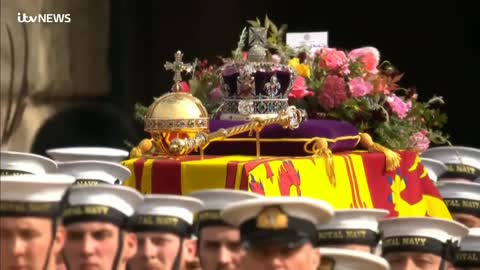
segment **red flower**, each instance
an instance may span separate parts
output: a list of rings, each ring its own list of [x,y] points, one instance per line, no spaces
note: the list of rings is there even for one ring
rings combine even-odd
[[[245,62],[246,61],[248,57],[248,53],[249,52],[246,51],[242,52],[242,58]]]
[[[176,83],[172,86],[171,91],[174,92],[178,91],[181,92],[190,93],[190,88],[187,82],[182,81],[177,85]]]
[[[189,83],[187,83],[183,81],[181,82],[180,83],[181,92],[190,93],[190,88],[188,84]]]
[[[348,98],[347,95],[346,84],[343,78],[335,75],[328,75],[325,80],[322,91],[318,98],[320,104],[326,111],[330,110],[339,106]]]

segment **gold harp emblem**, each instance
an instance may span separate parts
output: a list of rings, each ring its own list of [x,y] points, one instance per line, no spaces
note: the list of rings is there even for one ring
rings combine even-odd
[[[275,230],[284,229],[288,228],[288,217],[286,213],[282,211],[282,209],[278,206],[268,206],[261,211],[257,217],[256,224],[257,229],[271,229]]]

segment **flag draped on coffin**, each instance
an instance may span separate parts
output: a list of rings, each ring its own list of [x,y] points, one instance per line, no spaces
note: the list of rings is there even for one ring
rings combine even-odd
[[[249,156],[206,156],[203,161],[197,156],[191,156],[174,159],[163,158],[157,159],[147,159],[143,158],[127,160],[123,163],[132,171],[132,176],[124,183],[145,193],[187,194],[196,190],[212,188],[225,188],[246,190],[268,196],[304,196],[322,199],[332,204],[335,209],[358,208],[382,208],[390,211],[390,216],[430,216],[451,219],[448,210],[415,152],[401,151],[402,160],[400,168],[391,172],[385,172],[385,156],[380,153],[352,152],[338,153],[334,155],[334,179],[328,177],[324,158],[316,157],[267,157],[260,159]]]

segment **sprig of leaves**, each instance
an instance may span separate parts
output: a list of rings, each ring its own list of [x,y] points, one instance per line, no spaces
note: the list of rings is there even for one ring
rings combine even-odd
[[[136,103],[134,106],[134,119],[139,122],[142,123],[144,122],[145,115],[148,108],[140,103]]]
[[[251,27],[264,27],[267,31],[267,42],[266,46],[270,51],[270,53],[275,53],[279,55],[283,63],[285,63],[291,58],[296,55],[297,52],[292,48],[285,44],[284,39],[288,27],[285,23],[279,27],[274,23],[270,19],[267,14],[264,19],[263,26],[259,17],[254,20],[247,20]]]
[[[244,47],[245,47],[247,35],[247,29],[245,26],[242,31],[240,35],[239,40],[237,44],[237,48],[233,51],[232,50],[232,55],[233,59],[237,60],[241,60]]]

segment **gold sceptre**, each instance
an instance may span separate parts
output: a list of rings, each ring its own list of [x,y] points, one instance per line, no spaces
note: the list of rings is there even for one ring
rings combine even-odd
[[[299,127],[300,123],[304,120],[306,115],[304,110],[300,110],[293,106],[289,106],[286,110],[279,113],[278,116],[270,117],[254,118],[248,123],[224,129],[220,129],[214,132],[208,133],[199,133],[193,138],[186,138],[182,139],[178,138],[171,141],[169,148],[170,154],[177,156],[184,155],[192,151],[197,151],[200,149],[201,153],[201,157],[203,160],[203,150],[207,147],[209,143],[222,140],[229,137],[246,132],[256,132],[256,155],[258,159],[260,156],[260,139],[259,134],[264,127],[269,125],[278,124],[284,128],[295,129]]]

